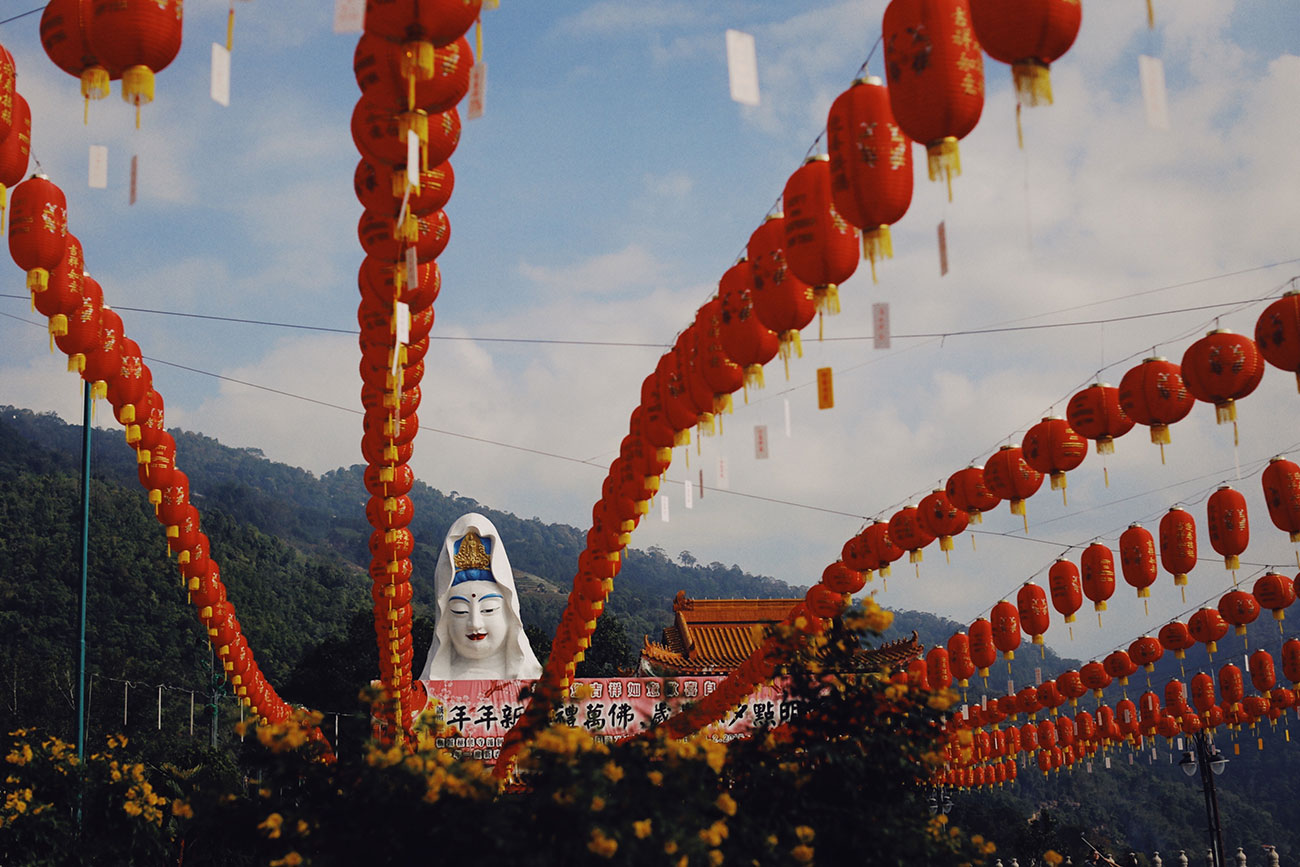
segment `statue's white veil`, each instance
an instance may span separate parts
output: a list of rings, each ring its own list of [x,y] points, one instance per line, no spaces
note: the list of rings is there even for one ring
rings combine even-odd
[[[446,535],[435,570],[434,579],[437,609],[434,635],[421,676],[425,680],[445,680],[454,678],[452,667],[454,651],[447,633],[449,618],[445,616],[455,571],[453,561],[456,544],[473,529],[486,542],[490,539],[490,558],[492,575],[506,601],[507,618],[512,634],[507,637],[505,670],[501,674],[500,679],[535,679],[541,677],[542,669],[524,633],[517,590],[505,548],[495,527],[489,519],[478,513],[468,513],[456,520]]]

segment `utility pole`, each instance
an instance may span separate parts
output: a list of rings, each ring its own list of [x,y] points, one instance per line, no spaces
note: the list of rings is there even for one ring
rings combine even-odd
[[[81,491],[80,572],[78,677],[76,709],[77,715],[77,758],[84,759],[86,718],[86,636],[88,573],[89,514],[90,508],[90,448],[92,429],[92,383],[83,382],[83,429]]]

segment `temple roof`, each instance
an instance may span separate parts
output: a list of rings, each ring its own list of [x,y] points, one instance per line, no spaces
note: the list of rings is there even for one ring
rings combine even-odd
[[[803,599],[691,599],[679,592],[674,602],[674,624],[663,629],[662,642],[652,642],[647,635],[640,656],[641,670],[649,674],[666,675],[726,675],[740,665],[763,641],[770,627],[784,618]],[[868,668],[895,667],[920,656],[921,648],[914,635],[859,654],[862,662]]]

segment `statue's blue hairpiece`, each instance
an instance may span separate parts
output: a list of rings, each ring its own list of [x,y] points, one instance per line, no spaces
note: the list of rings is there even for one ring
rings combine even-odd
[[[490,558],[493,542],[491,538],[483,539],[475,532],[455,542],[453,562],[456,567],[453,575],[452,586],[469,581],[486,581],[496,583],[490,567]],[[471,540],[471,550],[462,555],[461,548],[467,540]],[[463,564],[465,568],[458,568]]]

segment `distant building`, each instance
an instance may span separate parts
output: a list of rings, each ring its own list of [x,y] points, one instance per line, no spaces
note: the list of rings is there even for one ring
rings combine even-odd
[[[674,623],[663,630],[661,642],[653,642],[646,636],[640,653],[639,670],[641,674],[655,677],[728,675],[761,645],[772,626],[781,621],[802,599],[690,599],[680,590],[673,603]],[[911,637],[884,644],[880,648],[861,652],[863,666],[872,669],[905,667],[908,662],[920,656],[922,649],[914,632]]]

